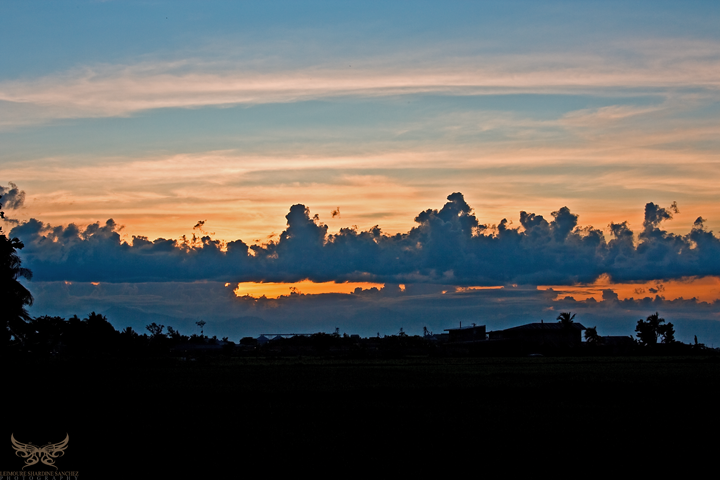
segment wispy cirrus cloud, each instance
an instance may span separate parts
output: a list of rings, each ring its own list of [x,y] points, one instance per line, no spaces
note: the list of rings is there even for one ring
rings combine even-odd
[[[210,106],[288,102],[343,96],[379,96],[401,94],[433,93],[475,95],[506,93],[600,93],[608,89],[665,90],[683,88],[708,89],[714,92],[720,87],[720,44],[704,41],[670,41],[666,39],[658,42],[639,41],[621,48],[616,45],[607,52],[573,51],[530,54],[466,54],[447,58],[429,50],[426,57],[412,51],[413,63],[409,62],[401,55],[362,59],[349,66],[347,62],[327,61],[311,66],[274,65],[270,67],[258,62],[213,61],[194,59],[175,61],[150,61],[121,65],[93,65],[47,76],[0,83],[0,100],[25,107],[25,121],[34,118],[61,118],[125,116],[145,110],[163,108],[192,108]],[[13,113],[22,122],[23,114]],[[0,118],[0,122],[8,124],[9,120]]]

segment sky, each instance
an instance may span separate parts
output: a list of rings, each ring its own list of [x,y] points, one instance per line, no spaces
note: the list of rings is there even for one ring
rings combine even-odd
[[[635,322],[657,311],[676,326],[678,340],[720,344],[720,249],[716,232],[720,229],[720,4],[713,1],[664,2],[660,1],[299,2],[66,1],[0,3],[0,183],[6,230],[26,243],[20,257],[35,276],[26,284],[36,298],[30,314],[70,315],[101,311],[118,327],[161,321],[189,333],[201,317],[218,336],[293,331],[344,331],[365,335],[421,332],[424,325],[439,332],[463,322],[486,324],[490,330],[555,318],[561,310],[577,312],[576,320],[607,335],[633,335]]]

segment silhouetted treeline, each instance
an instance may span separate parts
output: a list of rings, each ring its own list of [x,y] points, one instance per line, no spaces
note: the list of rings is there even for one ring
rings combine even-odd
[[[665,321],[654,314],[648,317],[654,326],[654,331],[642,320],[637,323],[642,333],[638,341],[629,337],[601,337],[594,333],[589,336],[595,340],[567,346],[508,340],[454,341],[448,339],[448,335],[411,336],[402,331],[396,335],[362,338],[357,335],[318,333],[310,335],[244,337],[237,344],[227,338],[208,337],[201,334],[185,335],[172,327],[152,323],[146,326],[146,332],[139,333],[128,327],[121,331],[116,330],[105,316],[92,312],[85,318],[44,316],[33,318],[13,330],[13,348],[5,350],[6,354],[39,358],[112,357],[172,357],[189,360],[218,356],[234,357],[251,356],[263,357],[304,356],[359,358],[390,358],[414,356],[508,356],[537,354],[548,355],[598,356],[607,355],[663,355],[709,353],[716,352],[698,343],[691,345],[671,340],[670,330],[661,324]],[[652,341],[665,331],[664,343]]]
[[[173,355],[183,347],[191,349],[195,346],[201,346],[209,348],[228,346],[235,347],[227,338],[219,340],[215,337],[210,338],[200,335],[185,336],[169,326],[166,331],[164,326],[153,323],[146,327],[149,332],[141,334],[128,327],[121,331],[116,330],[103,315],[93,312],[82,320],[76,315],[68,319],[55,316],[43,316],[32,319],[14,331],[14,348],[5,352],[9,354],[28,355],[39,358],[46,357],[89,357],[166,356]]]

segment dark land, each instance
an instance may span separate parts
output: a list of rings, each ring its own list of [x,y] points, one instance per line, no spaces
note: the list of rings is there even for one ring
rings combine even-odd
[[[717,439],[718,380],[720,376],[720,359],[716,355],[605,357],[519,357],[435,358],[426,356],[383,359],[300,357],[229,357],[221,355],[192,361],[175,357],[130,358],[8,359],[3,362],[5,431],[41,444],[71,436],[66,456],[56,461],[61,470],[78,470],[87,478],[219,478],[231,472],[285,472],[309,471],[321,474],[362,469],[389,472],[431,468],[459,475],[471,464],[474,471],[548,470],[578,467],[595,469],[611,465],[637,471],[675,467],[690,469],[712,458]],[[8,440],[1,459],[5,470],[21,470],[22,460],[15,457]]]

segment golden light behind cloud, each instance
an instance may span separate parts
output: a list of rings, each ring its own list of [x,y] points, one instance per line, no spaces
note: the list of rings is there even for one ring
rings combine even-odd
[[[365,290],[373,288],[381,289],[385,285],[381,283],[359,282],[346,282],[342,283],[330,282],[315,282],[308,280],[304,280],[299,282],[286,283],[274,282],[246,282],[238,283],[233,290],[236,296],[240,297],[247,296],[258,298],[264,296],[267,298],[276,298],[293,294],[308,294],[315,295],[319,294],[336,293],[349,294],[354,292],[358,288]],[[226,288],[232,285],[226,284]]]
[[[710,276],[698,278],[689,278],[681,280],[655,281],[640,283],[614,283],[606,276],[601,276],[592,284],[571,286],[551,285],[537,286],[539,290],[553,289],[557,294],[557,299],[569,296],[578,301],[594,298],[597,302],[603,299],[603,290],[609,289],[616,293],[620,300],[629,299],[637,300],[648,297],[653,298],[657,295],[669,300],[695,298],[700,301],[707,302],[712,302],[720,299],[720,276]]]

